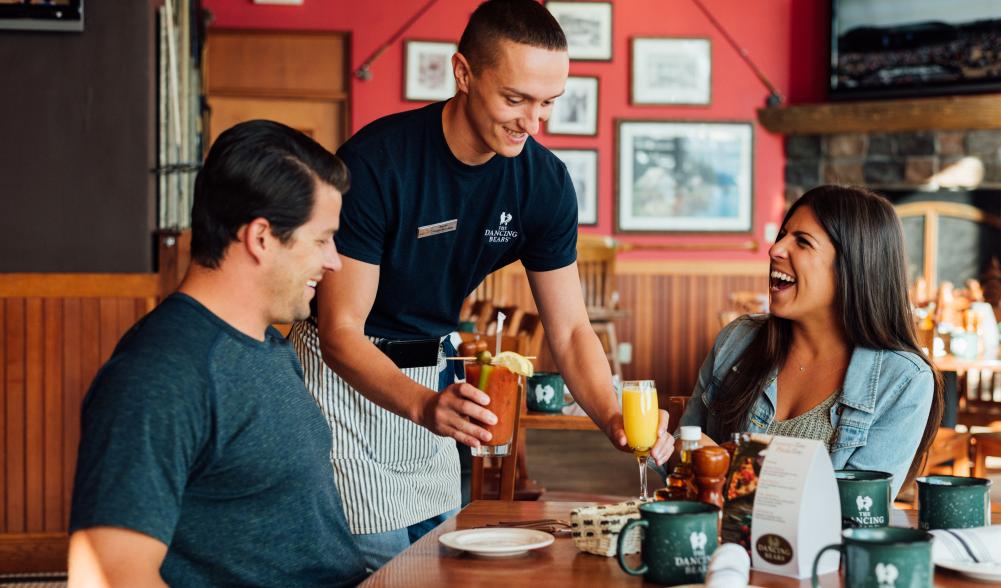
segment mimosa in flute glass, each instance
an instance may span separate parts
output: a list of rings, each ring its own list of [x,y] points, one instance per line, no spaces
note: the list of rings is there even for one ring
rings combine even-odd
[[[654,381],[650,380],[623,381],[622,390],[622,407],[624,426],[628,444],[633,450],[639,464],[640,482],[640,500],[649,500],[649,495],[647,489],[647,461],[650,450],[656,442],[659,415],[657,394]]]

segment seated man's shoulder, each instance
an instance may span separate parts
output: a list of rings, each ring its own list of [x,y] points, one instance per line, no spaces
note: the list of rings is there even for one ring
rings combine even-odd
[[[141,389],[149,391],[193,386],[200,381],[208,381],[208,370],[214,351],[223,335],[222,329],[204,314],[208,312],[189,299],[174,296],[167,299],[137,323],[123,336],[110,359],[101,369],[94,381],[93,389]]]

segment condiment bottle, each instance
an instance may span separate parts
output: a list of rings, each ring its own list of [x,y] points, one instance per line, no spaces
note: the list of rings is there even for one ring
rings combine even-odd
[[[692,453],[695,482],[698,489],[698,501],[715,505],[722,509],[724,504],[724,500],[722,491],[731,459],[727,450],[720,446],[705,446],[697,449]]]
[[[731,463],[736,452],[740,445],[741,433],[737,432],[732,432],[730,440],[722,443],[719,446],[725,449],[729,456]]]
[[[701,429],[697,426],[681,426],[681,449],[678,462],[667,478],[665,488],[656,491],[655,496],[656,500],[696,500],[698,496],[698,490],[695,484],[695,475],[692,465],[693,451],[699,448],[701,437]]]

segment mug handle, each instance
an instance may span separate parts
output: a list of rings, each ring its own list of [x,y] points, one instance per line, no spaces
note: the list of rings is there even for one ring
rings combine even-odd
[[[648,567],[645,563],[639,568],[633,569],[628,566],[625,561],[625,555],[623,552],[623,548],[626,535],[629,530],[635,527],[642,527],[647,528],[650,522],[645,519],[632,519],[623,526],[618,536],[617,549],[617,556],[618,562],[623,571],[630,575],[637,576],[643,575],[648,571]]]
[[[812,588],[819,588],[820,586],[818,575],[818,568],[822,555],[829,550],[837,550],[843,553],[843,544],[832,544],[824,547],[818,552],[813,562],[811,579],[812,579]]]

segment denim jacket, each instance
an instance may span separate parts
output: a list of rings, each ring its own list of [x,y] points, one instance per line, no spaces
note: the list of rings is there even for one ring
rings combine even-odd
[[[862,469],[884,471],[892,474],[892,497],[896,495],[903,483],[922,436],[930,412],[934,389],[934,378],[931,370],[921,358],[909,352],[856,347],[853,351],[843,384],[841,396],[831,409],[830,416],[834,431],[830,446],[830,457],[835,469]],[[718,337],[711,352],[701,367],[696,387],[681,419],[681,425],[699,425],[706,434],[717,442],[724,441],[719,420],[710,408],[720,391],[721,383],[729,370],[737,368],[736,363],[763,323],[764,315],[740,317],[725,327]],[[768,385],[758,396],[744,423],[743,431],[764,433],[775,416],[777,371],[772,373]]]

